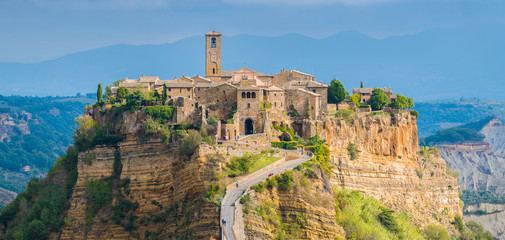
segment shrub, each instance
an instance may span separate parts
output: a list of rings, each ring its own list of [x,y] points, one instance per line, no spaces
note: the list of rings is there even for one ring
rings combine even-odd
[[[461,216],[457,215],[458,216],[455,216],[453,221],[452,223],[460,233],[463,233],[464,229],[464,225],[463,220]]]
[[[201,142],[202,138],[198,131],[194,130],[190,130],[188,134],[180,144],[178,147],[179,155],[182,156],[189,156],[193,155],[194,152],[200,142]]]
[[[291,171],[287,171],[285,172],[279,176],[276,177],[277,183],[278,181],[278,186],[279,190],[290,190],[292,187],[292,183],[294,179],[293,172]]]
[[[278,183],[277,185],[277,180],[274,178],[268,178],[266,179],[267,187],[271,189],[275,187],[277,187]]]
[[[127,95],[126,98],[126,103],[125,108],[130,111],[133,112],[140,107],[142,103],[145,99],[143,93],[139,91],[136,91],[132,93]]]
[[[264,191],[264,187],[265,187],[263,183],[258,183],[258,184],[252,187],[251,188],[255,191],[259,193],[262,193]]]
[[[233,157],[230,161],[230,162],[227,166],[229,170],[228,173],[229,177],[234,177],[248,172],[253,165],[255,161],[257,161],[259,157],[259,155],[251,154],[252,153],[247,153],[240,157]]]
[[[152,106],[146,107],[145,112],[160,123],[163,124],[167,123],[169,120],[173,118],[174,112],[174,107],[172,106],[168,106],[162,105],[160,106]]]
[[[437,225],[428,225],[424,230],[424,235],[427,240],[451,240],[447,231],[444,227]]]
[[[291,150],[296,149],[297,145],[298,147],[298,142],[296,141],[272,141],[271,144],[274,147],[276,147]]]
[[[347,149],[350,159],[353,160],[357,158],[359,153],[359,149],[358,151],[357,147],[354,143],[350,142],[349,141]]]
[[[423,176],[423,174],[422,170],[418,169],[415,170],[417,175],[421,180]]]
[[[411,110],[410,113],[411,115],[416,117],[416,120],[419,116],[419,115],[418,111],[415,110]]]
[[[391,210],[384,207],[380,209],[383,211],[378,215],[378,218],[381,223],[385,228],[394,233],[396,233],[400,232],[400,229],[397,222],[395,216],[392,214],[395,213]]]
[[[220,188],[219,184],[210,184],[210,190],[206,193],[205,197],[212,200],[218,192],[219,192]]]
[[[247,194],[240,198],[240,201],[239,199],[240,204],[244,204],[250,201],[250,195],[248,192]]]
[[[335,113],[335,117],[339,119],[343,119],[346,122],[350,124],[352,124],[354,120],[357,116],[356,112],[355,112],[351,110],[347,110],[343,109],[344,110],[339,110]]]

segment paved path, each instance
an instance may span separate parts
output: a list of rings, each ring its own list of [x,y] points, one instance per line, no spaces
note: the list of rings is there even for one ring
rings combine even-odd
[[[223,234],[223,239],[226,239],[227,236],[229,240],[234,240],[235,236],[232,230],[232,228],[235,222],[235,204],[239,198],[245,194],[249,187],[253,186],[266,179],[267,179],[269,174],[277,175],[287,170],[290,170],[310,159],[311,157],[306,155],[302,155],[301,157],[297,159],[284,162],[280,165],[258,176],[248,180],[240,184],[239,187],[227,192],[225,196],[221,205],[221,218],[225,220],[226,224],[224,228],[225,234]],[[243,236],[243,232],[242,234],[239,236]],[[257,170],[262,171],[263,169]]]

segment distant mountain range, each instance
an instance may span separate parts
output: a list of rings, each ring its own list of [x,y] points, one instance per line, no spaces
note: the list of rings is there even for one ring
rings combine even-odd
[[[357,32],[342,32],[323,39],[317,39],[297,34],[289,34],[278,37],[243,35],[229,37],[224,33],[222,58],[224,70],[236,70],[245,66],[264,73],[277,74],[282,68],[295,69],[315,75],[317,81],[329,82],[333,78],[340,79],[349,91],[358,86],[363,80],[365,87],[378,87],[391,86],[393,91],[413,97],[417,100],[462,97],[482,97],[490,99],[505,99],[505,25],[473,25],[441,29],[435,29],[415,34],[378,40]],[[202,32],[202,36],[188,38],[172,43],[156,45],[115,45],[67,55],[57,59],[34,63],[0,63],[0,95],[60,95],[65,96],[96,91],[96,87],[99,82],[105,85],[125,77],[136,78],[143,74],[158,76],[163,79],[171,79],[176,76],[204,74],[204,37]]]

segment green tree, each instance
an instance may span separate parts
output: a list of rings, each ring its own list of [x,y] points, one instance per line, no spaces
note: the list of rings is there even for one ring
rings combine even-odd
[[[109,100],[112,95],[111,89],[110,86],[106,86],[106,88],[104,98],[105,100]]]
[[[119,87],[117,92],[118,100],[118,101],[122,102],[122,100],[124,100],[128,94],[129,93],[128,89],[123,87]]]
[[[388,97],[381,89],[375,88],[372,93],[371,100],[370,98],[370,103],[372,110],[376,111],[378,110],[382,110],[388,103],[389,102]]]
[[[101,83],[98,84],[97,95],[97,102],[101,102],[103,93],[102,87]]]
[[[339,80],[333,79],[331,82],[330,86],[328,88],[328,103],[332,103],[337,104],[341,102],[345,99],[348,94],[343,85]]]
[[[126,108],[133,112],[135,110],[139,108],[144,100],[145,100],[143,93],[139,91],[136,91],[132,93],[127,95],[126,98]]]
[[[356,104],[356,107],[359,107],[360,106],[361,96],[358,94],[353,94],[350,98],[351,101]]]
[[[45,239],[47,238],[49,233],[45,226],[40,220],[36,219],[35,219],[29,223],[28,228],[28,233],[30,237],[30,239]]]
[[[363,81],[361,81],[361,83],[360,87],[363,88],[364,88]]]
[[[167,87],[166,83],[164,83],[163,88],[162,99],[164,105],[167,99]]]

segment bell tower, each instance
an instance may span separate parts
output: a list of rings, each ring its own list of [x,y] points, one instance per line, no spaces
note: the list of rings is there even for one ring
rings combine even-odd
[[[206,45],[205,49],[206,53],[206,77],[221,76],[221,36],[222,34],[217,32],[213,30],[213,31],[205,34],[206,40]]]

